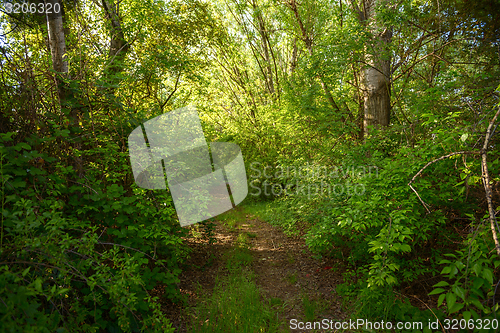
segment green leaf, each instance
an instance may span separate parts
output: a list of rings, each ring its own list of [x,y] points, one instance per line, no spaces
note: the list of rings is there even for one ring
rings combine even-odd
[[[61,288],[63,289],[59,289],[57,292],[58,296],[59,295],[67,292],[71,289],[67,288]]]
[[[30,150],[31,148],[28,144],[24,142],[22,142],[18,143],[15,147],[14,145],[14,149],[17,151],[20,151],[21,149]]]
[[[463,308],[464,307],[464,303],[454,303],[453,307],[449,308],[449,312],[450,314],[453,313],[457,312]]]
[[[401,250],[404,252],[411,252],[411,248],[410,245],[406,244],[402,244],[401,246]]]
[[[447,290],[443,289],[444,288],[438,288],[436,289],[435,289],[428,294],[429,295],[439,294]]]
[[[480,273],[482,268],[480,264],[479,263],[475,263],[472,268],[473,272],[477,275],[475,276],[479,276]]]
[[[441,306],[442,302],[444,301],[446,294],[441,294],[438,299],[438,307]]]
[[[23,277],[26,276],[27,273],[29,272],[30,268],[29,266],[28,269],[27,267],[24,271],[23,269],[22,275]]]
[[[476,299],[474,299],[470,302],[474,305],[479,309],[482,310],[484,310],[484,307],[480,301]]]
[[[441,281],[436,284],[432,286],[434,287],[439,287],[448,286],[449,284],[449,283],[445,281]]]
[[[460,270],[461,270],[466,267],[461,261],[457,261],[456,263],[456,267]]]
[[[35,290],[39,291],[40,292],[42,291],[42,287],[41,280],[40,278],[37,278],[34,283],[35,285]]]
[[[456,295],[452,293],[447,293],[446,296],[446,300],[449,313],[450,312],[455,304],[456,300]]]
[[[464,289],[457,285],[455,285],[452,287],[452,291],[463,300],[465,301],[465,293]]]
[[[451,267],[449,266],[446,267],[445,266],[441,272],[442,275],[447,274],[449,274],[451,271]]]
[[[493,284],[493,274],[491,270],[487,268],[484,268],[482,272],[483,277],[491,284],[489,285]]]

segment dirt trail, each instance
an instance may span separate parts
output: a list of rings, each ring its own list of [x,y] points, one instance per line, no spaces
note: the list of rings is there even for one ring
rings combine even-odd
[[[223,254],[231,249],[240,233],[246,233],[253,259],[252,268],[256,275],[255,280],[261,290],[263,297],[282,300],[284,310],[279,318],[285,331],[296,332],[303,332],[303,330],[290,330],[290,320],[295,319],[302,322],[311,321],[320,321],[326,319],[337,321],[344,320],[347,316],[342,310],[341,299],[335,292],[335,286],[342,282],[341,274],[329,268],[339,266],[331,260],[316,260],[307,249],[303,239],[297,236],[287,236],[279,229],[249,214],[245,214],[235,225],[229,227],[221,222],[217,222],[214,236],[216,240],[215,244],[209,245],[207,240],[197,239],[189,239],[188,244],[193,250],[181,277],[180,290],[187,297],[189,306],[195,305],[199,298],[200,289],[206,292],[212,290],[215,284],[215,277],[223,272],[220,268],[224,265]],[[163,309],[167,312],[178,332],[188,332],[186,325],[186,316],[181,308],[169,304]],[[309,332],[324,332],[318,330]]]

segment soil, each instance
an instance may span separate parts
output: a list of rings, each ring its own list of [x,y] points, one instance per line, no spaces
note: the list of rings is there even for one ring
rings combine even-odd
[[[187,311],[199,301],[201,297],[206,297],[213,289],[218,275],[224,274],[224,253],[232,249],[239,234],[247,233],[251,252],[254,259],[251,266],[256,275],[255,280],[264,298],[281,300],[283,308],[278,318],[282,323],[283,332],[300,332],[290,328],[290,320],[295,319],[302,322],[327,320],[342,321],[349,317],[342,305],[342,299],[335,293],[335,286],[343,282],[341,271],[337,268],[342,264],[331,259],[317,259],[308,250],[303,238],[299,235],[295,236],[287,236],[280,229],[269,224],[252,215],[244,213],[243,218],[230,228],[221,222],[216,222],[215,233],[215,242],[210,245],[207,239],[197,238],[186,239],[186,243],[192,251],[181,275],[180,289],[186,300],[185,304],[164,303],[163,309],[170,319],[177,333],[189,332],[188,327],[189,318]],[[304,298],[315,303],[314,319],[307,318],[304,307]],[[313,332],[324,332],[318,329]]]

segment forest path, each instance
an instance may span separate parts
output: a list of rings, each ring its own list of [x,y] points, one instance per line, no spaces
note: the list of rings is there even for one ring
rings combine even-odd
[[[238,240],[245,239],[253,260],[249,267],[255,272],[255,280],[263,298],[282,305],[278,318],[284,332],[301,332],[305,330],[290,328],[292,319],[302,322],[320,321],[324,319],[341,321],[347,318],[347,314],[342,311],[342,301],[335,291],[335,286],[343,282],[340,270],[333,268],[339,265],[331,260],[315,259],[308,250],[302,237],[285,235],[283,231],[247,212],[246,208],[238,207],[226,215],[222,215],[215,225],[212,244],[209,244],[208,239],[192,238],[186,240],[192,252],[181,276],[180,290],[188,299],[188,308],[171,311],[170,317],[178,332],[189,332],[188,326],[189,316],[186,312],[190,306],[194,306],[213,290],[217,278],[226,275],[224,255],[234,247]],[[331,332],[336,330],[313,330],[312,332]]]

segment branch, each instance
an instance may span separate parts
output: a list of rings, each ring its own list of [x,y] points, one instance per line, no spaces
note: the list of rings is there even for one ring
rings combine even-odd
[[[165,101],[161,106],[161,110],[163,111],[164,106],[165,106],[176,91],[178,87],[178,84],[181,76],[181,72],[180,70],[176,80],[173,91],[171,92]]]
[[[497,254],[500,256],[500,244],[498,239],[497,230],[498,226],[496,222],[495,211],[493,207],[492,198],[492,193],[489,175],[487,165],[487,148],[490,139],[492,135],[492,129],[495,122],[500,113],[500,106],[499,109],[493,118],[490,122],[488,126],[484,143],[481,153],[482,157],[482,177],[488,206],[489,218],[492,232]]]
[[[408,184],[410,187],[415,193],[421,202],[429,214],[430,212],[429,208],[428,210],[428,205],[422,200],[418,193],[411,185],[420,174],[429,166],[434,163],[449,157],[460,154],[480,154],[483,152],[481,151],[477,152],[471,151],[462,151],[458,152],[454,152],[440,157],[432,161],[427,163],[422,169],[420,169],[418,173],[413,176],[413,177]]]

